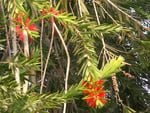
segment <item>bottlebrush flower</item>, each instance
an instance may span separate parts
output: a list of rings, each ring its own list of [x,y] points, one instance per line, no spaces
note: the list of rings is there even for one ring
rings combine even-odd
[[[49,18],[47,19],[51,21],[50,22],[52,25],[55,19],[54,17],[58,16],[58,15],[62,14],[62,11],[55,11],[57,10],[53,7],[52,7],[48,9],[47,9],[44,7],[42,11],[42,14],[43,16],[49,13],[53,15]],[[62,21],[62,25],[66,27],[67,27],[67,24],[63,22]],[[45,18],[44,21],[46,20]]]
[[[47,9],[44,7],[42,11],[42,14],[43,16],[50,12],[50,14],[57,16],[61,14],[61,12],[55,10],[55,8],[53,7],[50,8],[48,12],[48,9]],[[53,23],[54,21],[54,19],[52,15],[50,18],[50,22]],[[45,19],[44,18],[44,20],[45,20]]]
[[[55,12],[55,8],[53,7],[52,7],[49,9],[51,13],[54,13]]]
[[[85,90],[83,91],[86,96],[85,99],[88,105],[92,107],[92,108],[97,107],[95,108],[99,107],[103,107],[106,102],[107,104],[106,93],[106,92],[104,88],[104,80],[100,80],[95,82],[89,81],[91,82],[84,81],[83,84],[84,88],[85,86]]]
[[[36,27],[32,22],[30,25],[31,19],[27,17],[25,21],[25,23],[22,18],[26,17],[25,16],[21,14],[18,14],[17,18],[13,19],[18,23],[19,23],[16,27],[16,32],[19,36],[18,40],[22,41],[23,43],[24,39],[23,30],[26,30],[27,32],[38,31],[37,25]],[[30,35],[29,34],[29,39],[32,40],[33,40]]]
[[[42,11],[42,15],[44,15],[50,12],[51,14],[58,15],[62,13],[60,12],[55,10],[55,8],[53,7],[50,8],[49,11],[44,7]]]
[[[48,11],[44,8],[43,7],[42,14],[43,15],[44,15],[48,13]]]

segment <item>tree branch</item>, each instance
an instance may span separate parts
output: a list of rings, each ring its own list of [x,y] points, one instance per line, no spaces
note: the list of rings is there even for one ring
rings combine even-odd
[[[51,53],[53,43],[54,37],[54,24],[53,26],[54,21],[52,24],[52,35],[50,44],[49,51],[47,57],[45,66],[43,74],[41,80],[40,92],[41,94],[43,89],[45,76],[47,68],[47,67]]]
[[[66,45],[60,32],[55,23],[54,22],[54,27],[56,30],[60,38],[60,40],[61,40],[67,55],[67,67],[66,71],[65,84],[65,93],[67,93],[68,85],[69,72],[70,66],[70,56]],[[63,113],[66,113],[66,103],[64,103]]]
[[[112,2],[109,0],[106,1],[116,9],[121,12],[121,13],[125,15],[135,22],[140,26],[144,28],[146,30],[150,31],[150,28],[148,28],[142,25],[141,22],[135,19],[130,15],[125,12],[119,8],[117,7],[119,6],[117,6]]]
[[[40,41],[40,45],[41,57],[41,77],[42,79],[43,71],[43,57],[42,44],[43,32],[43,28],[44,20],[42,18],[41,26],[41,30]]]

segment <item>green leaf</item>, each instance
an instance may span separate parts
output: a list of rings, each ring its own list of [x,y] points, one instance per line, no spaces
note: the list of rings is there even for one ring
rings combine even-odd
[[[117,58],[111,59],[109,63],[106,64],[102,70],[100,70],[100,72],[99,77],[103,79],[104,78],[110,77],[111,76],[115,73],[119,72],[121,67],[124,65],[123,61],[124,63],[124,58],[121,56],[120,56]]]
[[[123,113],[136,113],[136,111],[131,108],[130,107],[123,104],[122,107],[123,105]]]

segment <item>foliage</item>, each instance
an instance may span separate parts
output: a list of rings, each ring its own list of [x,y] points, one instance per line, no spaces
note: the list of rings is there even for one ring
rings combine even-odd
[[[69,113],[95,113],[99,112],[100,113],[114,113],[121,112],[125,113],[144,112],[148,112],[150,100],[148,91],[149,81],[150,56],[149,26],[142,23],[149,19],[149,0],[126,0],[122,1],[116,0],[68,0],[49,0],[0,0],[0,13],[1,17],[0,22],[0,53],[1,57],[0,66],[1,70],[0,75],[0,112],[5,113],[20,113],[49,112],[54,113],[58,112]],[[89,94],[103,94],[100,89],[104,90],[104,85],[106,86],[108,98],[107,103],[96,102],[92,104],[95,106],[100,105],[99,108],[91,108],[85,104],[83,93],[87,90]],[[105,84],[101,85],[93,92],[82,85],[83,81],[87,81],[89,85],[98,81],[103,81],[104,78]],[[27,92],[24,90],[26,85]]]

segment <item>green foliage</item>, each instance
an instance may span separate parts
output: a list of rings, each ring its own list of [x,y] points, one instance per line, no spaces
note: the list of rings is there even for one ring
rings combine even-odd
[[[99,0],[101,1],[87,0],[83,1],[81,0],[75,1],[71,0],[67,1],[53,0],[48,1],[46,0],[5,0],[0,2],[4,9],[0,7],[0,38],[0,49],[3,48],[1,56],[2,56],[0,68],[1,68],[0,77],[0,112],[5,113],[24,113],[45,112],[47,113],[62,112],[62,104],[67,102],[67,109],[66,113],[112,113],[122,112],[125,113],[134,113],[134,109],[138,112],[146,112],[149,105],[148,93],[142,88],[150,83],[148,75],[150,65],[149,58],[150,51],[149,40],[143,32],[143,28],[148,31],[150,30],[142,25],[140,21],[143,19],[149,19],[149,0],[127,0],[123,1],[115,0]],[[107,87],[110,91],[108,94],[108,103],[101,109],[95,109],[89,108],[81,98],[83,98],[82,93],[85,89],[82,89],[82,80],[90,80],[91,75],[94,81],[101,79],[107,79],[106,82]],[[29,42],[30,57],[28,58],[23,55],[23,42],[16,41],[17,49],[18,53],[14,55],[14,51],[12,48],[13,39],[17,37],[14,32],[16,26],[12,26],[12,22],[17,25],[22,26],[21,29],[25,26],[25,22],[28,17],[31,19],[30,26],[32,23],[38,26],[39,31],[35,32],[29,31],[30,37],[38,37],[36,42]],[[26,94],[22,92],[23,87],[19,90],[18,88],[20,84],[15,77],[16,77],[16,67],[19,71],[21,87],[27,79],[26,76],[30,77],[28,81],[34,84],[30,78],[32,77],[36,77],[36,87],[29,86],[28,92]],[[117,96],[113,85],[110,77],[122,70],[121,69],[125,70],[125,77],[120,73],[116,75],[117,78],[119,91]],[[67,81],[65,76],[66,64],[69,64],[65,51],[68,51],[71,59],[69,76],[69,80]],[[16,13],[21,13],[25,15],[23,18],[24,22],[19,24],[12,20],[17,17]],[[39,93],[40,88],[39,88],[41,80],[44,74],[46,75],[44,80],[43,93]],[[47,68],[47,71],[44,71],[45,66],[49,49],[51,49],[51,53]],[[68,81],[68,89],[67,94],[63,89]],[[52,26],[54,21],[59,30],[59,32]],[[64,38],[65,44],[60,41],[60,34]],[[120,105],[118,95],[124,102]],[[133,80],[130,78],[131,74],[137,78]],[[130,8],[134,8],[135,12],[131,13]],[[43,9],[47,10],[46,14],[43,14]],[[7,35],[9,38],[2,42]],[[30,73],[31,70],[35,71],[37,73]],[[126,61],[131,65],[125,65],[124,67]],[[64,50],[64,46],[67,46],[67,50]],[[8,56],[9,51],[13,54]],[[133,54],[137,52],[137,57]],[[54,38],[53,43],[52,42],[52,37]],[[131,40],[130,44],[127,40]],[[32,49],[34,48],[39,48],[36,50]],[[53,7],[52,11],[49,10]]]
[[[5,75],[7,76],[0,77],[0,112],[5,113],[20,113],[18,112],[27,113],[31,113],[39,111],[43,111],[46,108],[58,108],[62,105],[61,104],[67,101],[71,101],[71,100],[75,99],[76,96],[81,94],[83,92],[80,90],[81,86],[77,85],[74,86],[69,89],[67,94],[66,95],[63,91],[49,94],[51,93],[40,94],[36,92],[30,92],[27,94],[20,93],[16,90],[17,86],[17,84],[14,79],[12,75]]]
[[[12,73],[16,73],[13,71],[17,68],[21,69],[20,70],[20,73],[22,77],[26,75],[30,75],[30,72],[32,69],[38,71],[40,70],[40,51],[38,50],[36,50],[32,56],[33,57],[30,57],[28,58],[21,54],[20,53],[16,54],[17,55],[13,57],[12,60],[8,61],[9,67],[12,71]],[[18,60],[15,59],[17,58]]]
[[[4,50],[4,45],[0,44],[0,50]],[[1,43],[7,41],[5,39],[1,39],[0,42]]]
[[[100,78],[106,78],[111,76],[116,73],[120,71],[120,69],[124,64],[124,58],[120,56],[116,59],[115,58],[111,60],[108,64],[106,64],[100,73]]]
[[[96,23],[94,22],[88,22],[85,20],[84,22],[83,20],[79,22],[79,26],[75,27],[74,30],[71,28],[70,28],[72,33],[75,34],[72,37],[71,41],[72,43],[76,43],[74,49],[74,54],[78,56],[79,58],[77,62],[81,67],[79,71],[79,75],[80,74],[85,77],[86,80],[88,80],[90,75],[97,80],[101,78],[105,78],[107,75],[107,77],[112,75],[113,71],[114,73],[117,71],[112,70],[112,72],[108,73],[110,74],[102,75],[106,72],[101,73],[97,67],[98,63],[97,59],[97,54],[95,50],[95,46],[96,40],[94,36],[99,36],[100,32],[104,34],[108,34],[115,32],[119,32],[124,29],[119,25],[96,25]],[[115,62],[121,63],[122,61],[120,56],[118,61]],[[111,66],[114,61],[112,59]],[[118,66],[119,67],[120,67],[120,63]],[[117,65],[117,63],[115,64]]]

